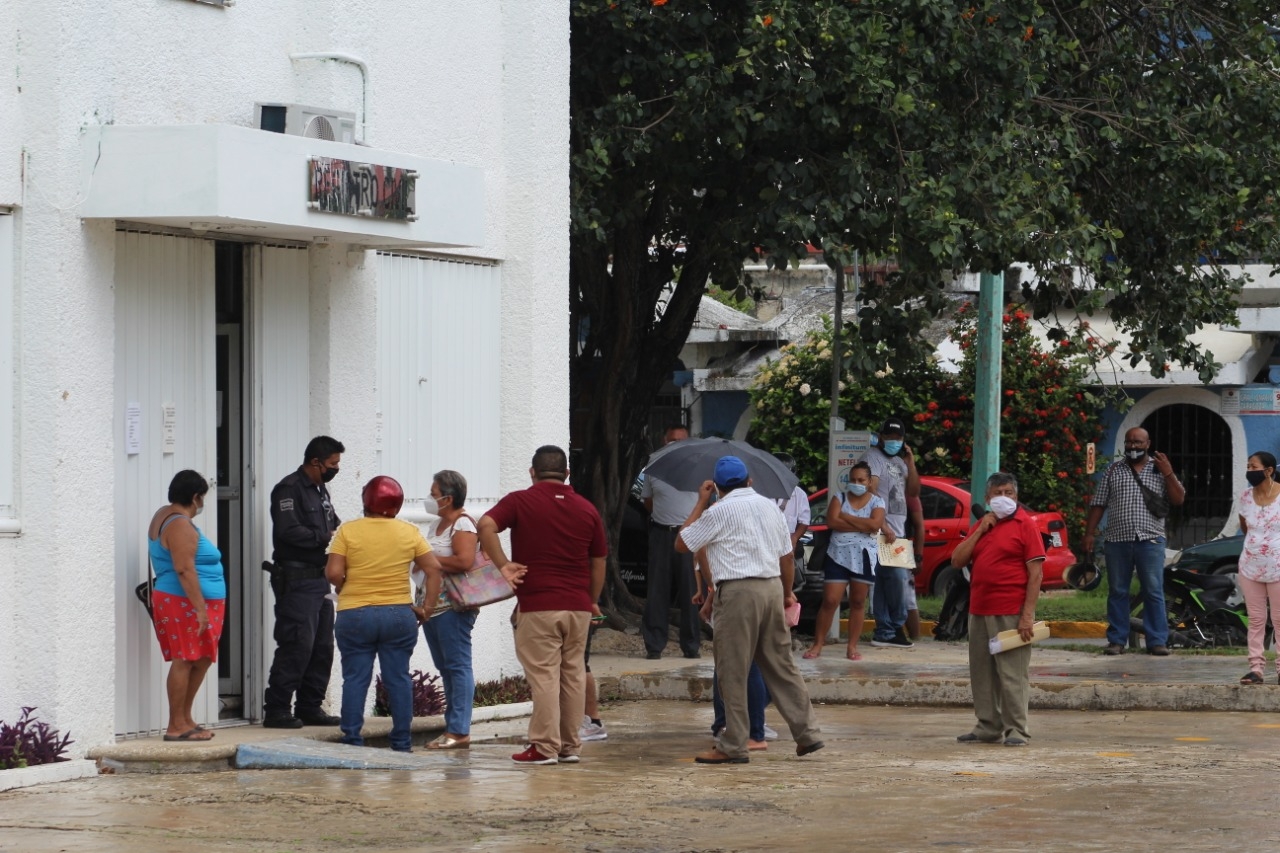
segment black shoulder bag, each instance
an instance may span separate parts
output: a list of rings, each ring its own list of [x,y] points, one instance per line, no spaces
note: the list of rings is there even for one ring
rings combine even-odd
[[[1167,494],[1158,493],[1143,483],[1135,470],[1126,462],[1121,463],[1127,468],[1139,486],[1141,490],[1146,508],[1151,515],[1159,519],[1165,519],[1169,514],[1171,505]]]

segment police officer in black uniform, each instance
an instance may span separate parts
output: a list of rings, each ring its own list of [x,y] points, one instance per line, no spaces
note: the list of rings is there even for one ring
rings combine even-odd
[[[270,571],[275,601],[275,640],[277,644],[265,694],[263,726],[274,728],[299,728],[305,725],[337,726],[340,717],[324,713],[321,706],[326,696],[334,655],[334,611],[332,602],[326,598],[331,588],[324,575],[329,541],[340,523],[325,485],[337,475],[344,444],[328,436],[316,436],[306,446],[303,465],[278,483],[271,493],[273,563],[263,565]]]

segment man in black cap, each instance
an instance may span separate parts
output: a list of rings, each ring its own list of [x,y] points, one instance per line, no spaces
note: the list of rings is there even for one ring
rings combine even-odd
[[[868,463],[871,469],[870,489],[885,501],[886,513],[881,532],[889,542],[905,535],[908,512],[907,498],[920,496],[920,481],[912,452],[905,442],[905,424],[900,418],[890,417],[882,425],[877,446],[870,447],[859,459]],[[871,645],[880,648],[912,648],[913,644],[904,631],[907,615],[906,590],[912,579],[910,571],[899,567],[878,566],[872,596],[872,607],[876,625]],[[856,617],[851,613],[850,629],[855,631]]]
[[[316,436],[306,446],[303,465],[277,483],[271,495],[273,554],[271,583],[275,598],[275,652],[265,693],[263,726],[273,728],[299,728],[305,725],[338,726],[340,718],[322,711],[332,669],[334,646],[334,612],[325,571],[328,544],[341,521],[334,511],[327,485],[337,474],[344,444],[328,436]]]

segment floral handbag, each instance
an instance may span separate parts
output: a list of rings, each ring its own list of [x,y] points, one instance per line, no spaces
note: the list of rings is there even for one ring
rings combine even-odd
[[[442,585],[443,592],[448,598],[453,609],[461,611],[476,608],[508,599],[515,595],[515,590],[504,574],[481,549],[477,548],[475,560],[471,569],[463,573],[445,573]]]

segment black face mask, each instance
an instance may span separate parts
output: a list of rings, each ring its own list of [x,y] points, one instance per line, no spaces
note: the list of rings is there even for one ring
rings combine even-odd
[[[336,477],[340,469],[335,467],[336,468],[328,468],[324,469],[321,476],[324,483],[327,483]]]
[[[1246,479],[1250,487],[1257,487],[1263,483],[1267,478],[1266,472],[1262,470],[1248,470],[1246,473]]]

